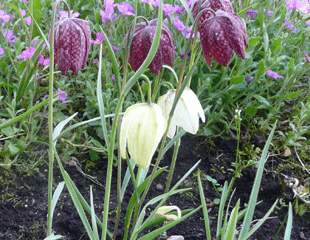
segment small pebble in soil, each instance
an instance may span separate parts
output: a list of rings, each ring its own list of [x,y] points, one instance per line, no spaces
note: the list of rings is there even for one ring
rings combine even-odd
[[[156,189],[160,191],[162,191],[164,187],[163,186],[163,185],[159,183],[156,185]]]
[[[184,240],[184,237],[180,235],[173,235],[166,240]]]

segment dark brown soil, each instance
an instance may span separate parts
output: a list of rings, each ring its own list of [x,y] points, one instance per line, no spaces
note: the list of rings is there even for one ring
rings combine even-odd
[[[44,239],[46,228],[47,204],[47,164],[39,168],[39,172],[29,176],[25,176],[21,173],[13,169],[9,171],[0,168],[0,184],[1,188],[0,211],[0,239]],[[236,142],[220,139],[214,140],[215,146],[202,142],[197,139],[188,136],[183,138],[178,157],[173,181],[173,185],[201,158],[201,163],[197,166],[202,172],[216,180],[218,184],[222,185],[232,177],[232,173],[227,169],[232,169],[231,165],[235,160]],[[67,190],[63,190],[55,211],[53,222],[53,229],[56,234],[62,235],[71,240],[88,239],[87,235]],[[263,201],[255,208],[255,219],[261,219],[269,209],[276,199],[281,198],[285,204],[294,201],[293,195],[290,189],[284,189],[279,178],[264,172],[258,199]],[[165,235],[160,236],[159,239],[166,239],[172,235],[182,235],[186,239],[206,239],[203,215],[202,211],[199,211],[191,217],[167,231]],[[104,198],[104,188],[86,178],[73,166],[66,165],[66,169],[85,199],[89,201],[89,186],[93,185],[94,202],[97,216],[102,220],[102,214]],[[174,195],[168,199],[167,204],[176,205],[182,210],[196,208],[201,205],[197,183],[196,169],[183,184],[183,188],[192,187],[192,191],[181,195]],[[241,209],[248,202],[256,172],[255,166],[251,166],[242,171],[242,176],[233,184],[236,190],[232,199],[231,206],[235,206],[237,199],[241,200]],[[279,204],[271,216],[263,225],[250,239],[274,239],[287,213],[287,207]],[[297,240],[302,239],[310,239],[310,216],[309,212],[300,217],[294,213],[292,234],[291,239]],[[88,174],[95,177],[104,187],[107,164],[106,159],[100,159]],[[114,225],[114,211],[117,203],[116,196],[116,168],[113,169],[112,191],[110,203],[109,228],[112,232]],[[148,200],[163,193],[157,185],[161,184],[164,188],[167,181],[168,171],[161,174],[154,182],[148,195]],[[210,181],[203,180],[206,198],[212,203],[216,199],[220,198]],[[211,223],[212,235],[215,240],[218,206],[216,204],[208,209]],[[133,192],[133,187],[129,185],[124,198],[122,211],[125,215],[128,202]],[[161,167],[169,166],[172,153],[170,149],[160,164]],[[56,187],[59,182],[63,181],[59,170],[55,165],[54,182]],[[280,160],[270,158],[266,165],[267,169]],[[286,223],[285,222],[276,239],[283,239]],[[117,239],[122,239],[123,230],[121,221]],[[82,164],[84,159],[78,159]],[[241,222],[238,223],[239,231]]]

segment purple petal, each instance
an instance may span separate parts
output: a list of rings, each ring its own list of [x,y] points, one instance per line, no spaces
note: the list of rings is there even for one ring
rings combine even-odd
[[[64,101],[67,99],[67,95],[66,92],[62,91],[59,87],[56,92],[56,94],[60,94],[58,95],[58,99],[64,103],[67,103],[67,101]]]

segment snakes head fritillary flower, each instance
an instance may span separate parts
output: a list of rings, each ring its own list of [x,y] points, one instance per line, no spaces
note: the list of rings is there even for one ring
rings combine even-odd
[[[81,19],[75,18],[64,18],[59,21],[55,23],[54,30],[54,49],[55,65],[57,64],[59,68],[64,75],[69,69],[76,75],[80,69],[85,67],[90,49],[91,37],[90,24],[86,21]]]
[[[136,24],[135,31],[130,48],[129,62],[133,70],[137,71],[144,61],[149,51],[153,41],[155,34],[156,27],[157,23],[157,19],[155,19],[147,23],[146,22]],[[158,49],[154,58],[149,66],[150,70],[157,76],[162,68],[164,62],[165,63],[172,67],[174,63],[175,52],[175,48],[173,36],[165,22],[162,22],[162,31],[159,44]]]
[[[245,50],[248,46],[248,37],[244,26],[240,18],[237,14],[233,13],[229,13],[218,10],[215,16],[204,21],[200,27],[200,37],[203,53],[205,58],[209,66],[211,66],[210,54],[220,65],[227,66],[229,62],[232,57],[233,49],[239,58],[245,59]]]

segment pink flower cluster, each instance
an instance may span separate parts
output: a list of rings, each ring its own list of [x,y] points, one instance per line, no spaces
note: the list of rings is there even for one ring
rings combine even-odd
[[[129,3],[125,2],[120,3],[118,4],[114,4],[114,0],[106,0],[105,2],[104,0],[104,5],[105,11],[100,11],[100,14],[104,23],[107,23],[116,19],[116,15],[114,13],[114,9],[116,6],[118,10],[120,15],[134,16],[134,9]],[[180,7],[179,5],[163,4],[163,10],[167,18],[170,19],[172,13],[181,14],[185,9],[185,7]],[[181,31],[182,35],[187,37],[188,39],[190,36],[190,31],[191,33],[192,25],[186,28],[177,15],[174,19],[174,25],[177,30]],[[149,4],[157,8],[159,5],[159,1],[157,0],[141,0],[141,3]],[[199,0],[189,0],[186,2],[189,8],[192,7],[190,6]],[[91,42],[94,44],[100,44],[98,40]],[[199,34],[197,34],[197,37],[199,37]]]

